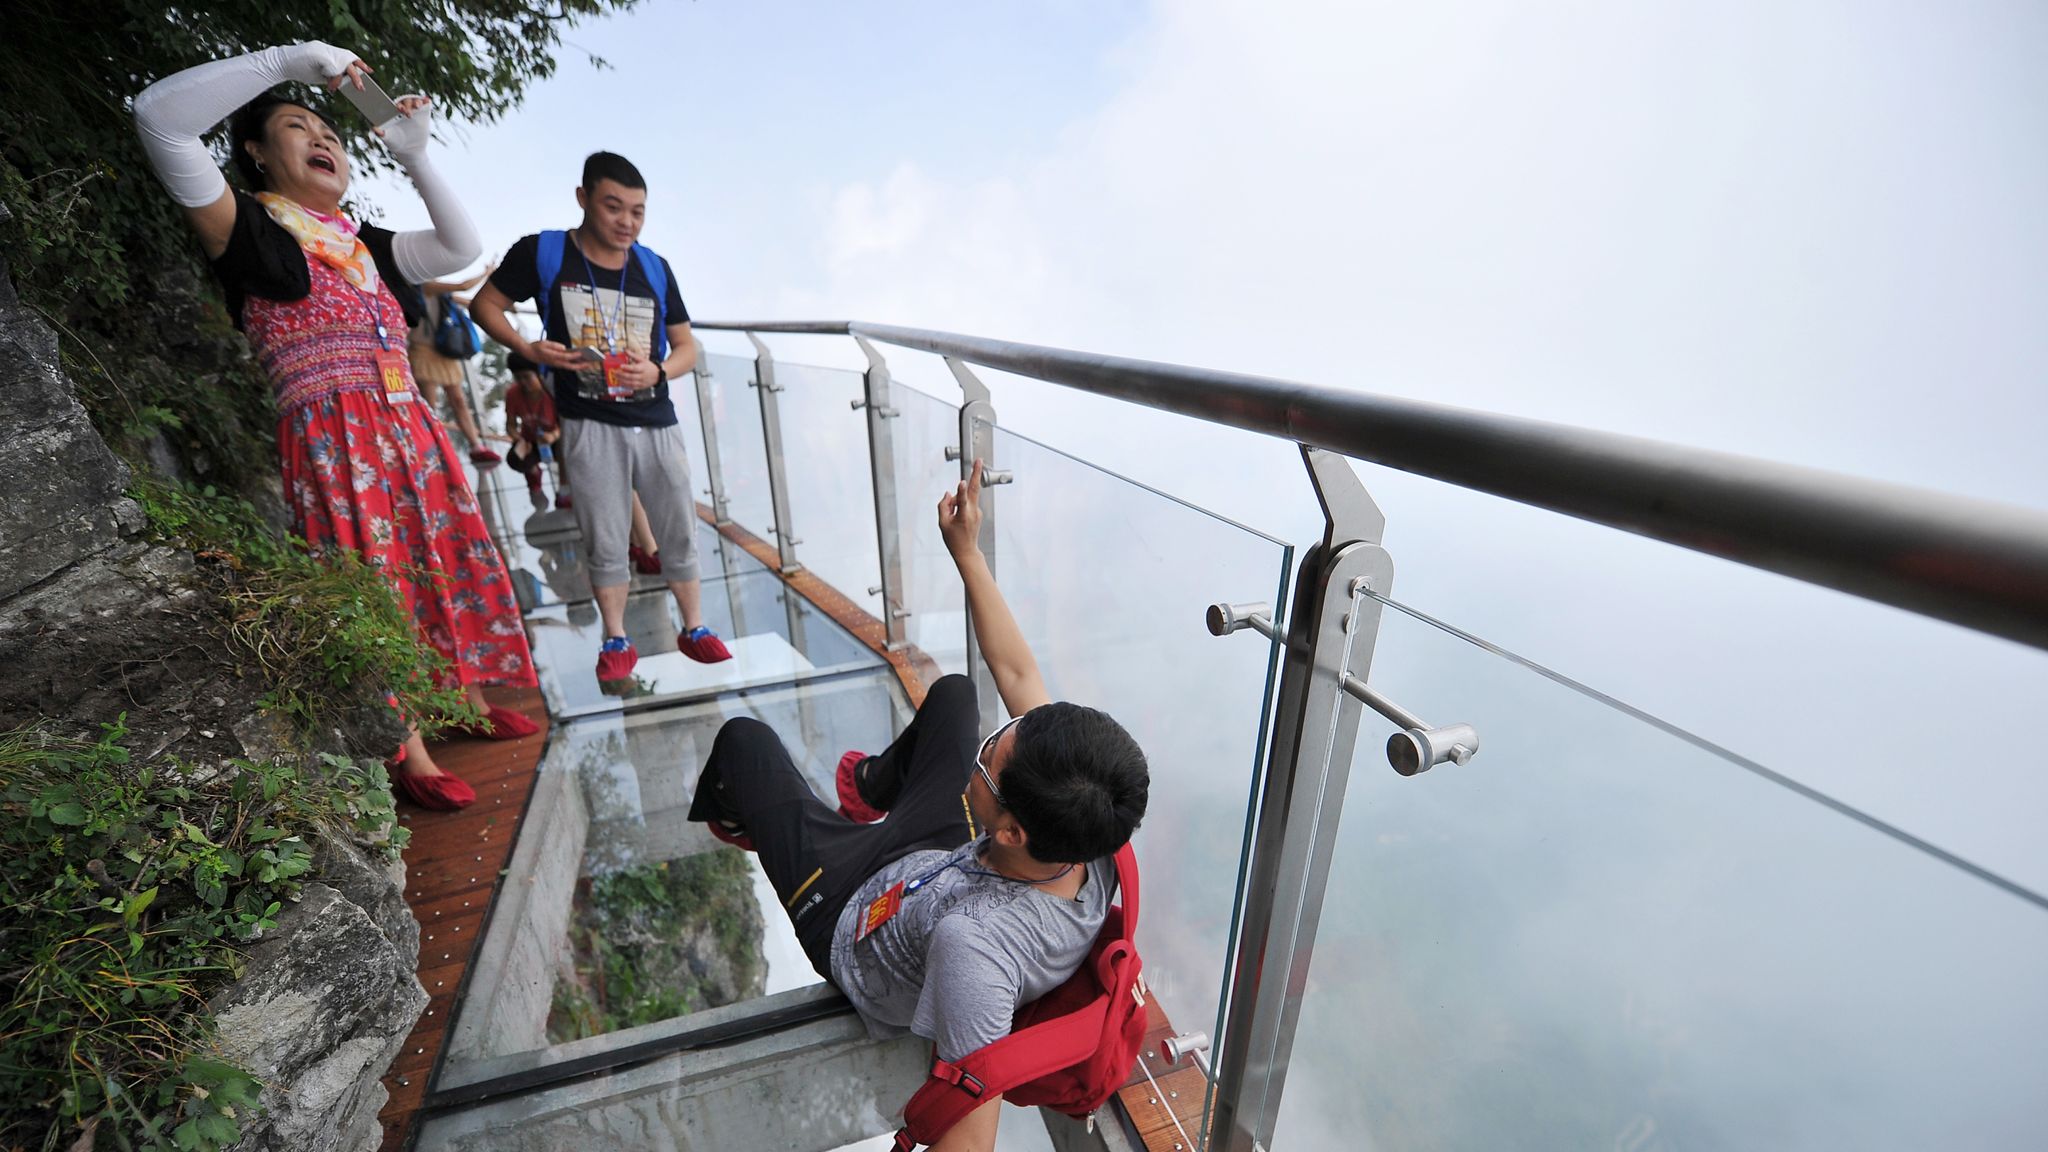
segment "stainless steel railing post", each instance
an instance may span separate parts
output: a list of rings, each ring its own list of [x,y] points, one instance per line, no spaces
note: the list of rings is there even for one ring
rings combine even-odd
[[[710,497],[715,525],[724,526],[732,523],[723,482],[716,421],[716,407],[712,398],[710,384],[713,374],[708,362],[708,352],[698,340],[696,362],[693,377],[705,455],[706,487],[703,492]]]
[[[777,395],[782,387],[775,382],[773,358],[765,344],[751,331],[746,335],[756,350],[756,378],[753,382],[758,394],[770,491],[773,526],[770,531],[776,536],[780,571],[787,574],[799,571],[802,567],[796,558],[795,546],[801,542],[792,533],[787,478],[783,452]]]
[[[869,363],[863,377],[863,398],[853,405],[865,410],[869,448],[880,583],[867,590],[881,597],[886,646],[893,651],[906,646],[904,619],[910,614],[904,602],[904,581],[892,419],[900,414],[891,404],[889,371],[885,360],[866,339],[854,337]]]
[[[1326,535],[1304,555],[1296,584],[1260,802],[1247,831],[1252,845],[1242,892],[1243,911],[1215,1056],[1214,1108],[1208,1147],[1244,1152],[1270,1148],[1301,1008],[1363,705],[1344,688],[1347,678],[1364,679],[1369,669],[1382,607],[1367,592],[1391,592],[1392,559],[1381,545],[1385,519],[1343,457],[1306,447],[1302,455],[1325,511]]]
[[[989,389],[964,363],[948,356],[945,362],[963,390],[964,403],[960,406],[957,444],[947,454],[958,460],[963,481],[970,477],[975,459],[983,461],[984,487],[981,494],[982,520],[977,541],[993,575],[997,570],[996,534],[997,502],[989,485],[996,482],[994,432],[998,422]],[[966,657],[969,678],[975,683],[983,732],[993,731],[1002,721],[1003,709],[996,683],[981,656],[970,612],[965,623]]]

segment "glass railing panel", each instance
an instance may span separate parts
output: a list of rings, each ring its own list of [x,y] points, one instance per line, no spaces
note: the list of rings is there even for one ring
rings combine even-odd
[[[2038,897],[2005,889],[1731,756],[1391,605],[1384,613],[1369,680],[1430,722],[1475,724],[1481,743],[1476,759],[1405,779],[1393,773],[1383,751],[1392,726],[1369,712],[1359,737],[1273,1145],[1293,1149],[1695,1148],[2033,1148],[2048,1138],[2039,1087],[2048,1081],[2048,921]]]
[[[804,680],[881,666],[884,662],[860,640],[784,584],[776,574],[762,569],[702,583],[701,602],[705,623],[726,640],[733,659],[713,665],[698,664],[677,650],[680,613],[667,588],[630,594],[622,622],[640,657],[629,677],[600,683],[594,671],[603,629],[594,601],[585,600],[537,608],[526,614],[542,691],[552,715],[565,718],[629,708],[640,708],[792,680]]]
[[[710,371],[709,391],[724,487],[732,520],[772,544],[773,511],[758,398],[754,386],[756,365],[753,359],[712,353],[705,354]]]
[[[857,605],[880,618],[881,598],[866,591],[881,580],[866,413],[850,406],[864,396],[861,372],[779,362],[775,365],[786,476],[789,487],[790,514],[799,562]]]
[[[766,687],[695,702],[561,723],[553,730],[519,848],[513,859],[436,1087],[447,1089],[544,1066],[563,1055],[601,1051],[611,1033],[630,1043],[660,1033],[662,1023],[685,1015],[819,983],[754,855],[722,845],[687,816],[697,776],[721,725],[739,716],[756,718],[774,729],[816,791],[831,796],[836,761],[847,747],[883,747],[909,718],[894,672],[879,667],[807,683]]]
[[[1260,755],[1267,728],[1274,646],[1248,632],[1223,643],[1206,632],[1204,611],[1214,601],[1283,601],[1292,549],[1280,542],[1019,436],[998,429],[994,437],[996,466],[1015,475],[1014,483],[988,489],[985,498],[995,523],[993,569],[1054,697],[1103,709],[1124,724],[1145,751],[1153,775],[1146,816],[1134,842],[1144,883],[1138,942],[1155,1002],[1179,1030],[1219,1035],[1219,1007],[1236,916],[1249,804],[1256,793]],[[1175,1112],[1193,1134],[1201,1115],[1202,1093],[1184,1094]]]
[[[959,465],[944,454],[958,442],[958,401],[943,400],[899,383],[892,383],[892,405],[902,414],[892,422],[896,471],[896,494],[905,591],[903,601],[912,614],[904,620],[906,640],[932,659],[942,673],[958,673],[966,671],[966,608],[960,581],[937,529],[935,510],[939,497],[959,482]]]
[[[671,396],[677,415],[679,428],[683,435],[689,470],[692,500],[704,511],[711,511],[712,496],[706,462],[696,374],[692,373],[681,381],[672,383]],[[706,368],[710,367],[707,352]]]

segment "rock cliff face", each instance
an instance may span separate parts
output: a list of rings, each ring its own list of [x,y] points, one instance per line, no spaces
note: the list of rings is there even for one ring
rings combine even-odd
[[[0,728],[42,718],[88,731],[125,713],[137,761],[173,754],[194,765],[280,754],[276,730],[256,708],[264,685],[250,682],[207,636],[205,594],[192,581],[193,555],[145,542],[142,510],[125,495],[130,473],[95,432],[61,369],[56,336],[17,296],[0,265],[0,473],[9,483],[0,511]],[[414,975],[419,929],[402,899],[402,865],[392,874],[350,843],[319,843],[317,881],[251,952],[245,976],[213,999],[224,1052],[265,1081],[264,1110],[237,1147],[248,1150],[373,1149],[381,1136],[375,1118],[387,1095],[379,1082],[428,999]],[[335,746],[393,747],[403,734],[387,712],[366,711],[353,733],[334,735]]]

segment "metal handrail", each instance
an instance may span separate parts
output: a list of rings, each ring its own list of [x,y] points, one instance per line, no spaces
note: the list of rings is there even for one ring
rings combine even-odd
[[[696,328],[764,333],[847,335],[940,355],[1238,429],[1269,435],[1590,521],[1963,625],[2040,648],[2048,648],[2048,512],[1643,438],[1318,385],[934,331],[854,321],[695,322]]]

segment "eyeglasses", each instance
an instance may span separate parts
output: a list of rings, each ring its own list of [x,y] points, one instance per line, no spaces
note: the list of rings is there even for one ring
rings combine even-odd
[[[988,759],[994,747],[1004,733],[1020,721],[1023,717],[1015,717],[1003,724],[983,742],[976,758],[976,767],[988,789],[999,807],[1007,807],[990,771]]]

